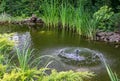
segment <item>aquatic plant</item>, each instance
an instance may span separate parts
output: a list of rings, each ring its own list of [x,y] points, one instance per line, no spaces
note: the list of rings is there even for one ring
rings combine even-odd
[[[104,61],[104,66],[105,64],[106,69],[111,81],[119,81],[119,79],[116,73],[112,71],[109,65]]]
[[[58,25],[59,20],[58,13],[58,5],[57,7],[58,3],[58,0],[43,0],[42,5],[41,4],[43,12],[42,17],[43,20],[47,26],[54,26],[54,27]]]
[[[73,24],[75,24],[74,22],[75,18],[74,17],[75,13],[74,15],[75,11],[74,9],[75,9],[72,5],[68,4],[67,12],[67,16],[66,23],[70,30],[71,29],[76,25]]]
[[[64,28],[66,24],[67,12],[68,8],[67,10],[67,3],[62,1],[62,3],[59,10],[60,16],[60,21],[62,24],[63,28]]]
[[[91,13],[87,11],[84,7],[86,1],[82,0],[79,0],[78,2],[79,6],[76,8],[75,9],[75,18],[74,16],[75,20],[74,18],[75,27],[78,34],[79,32],[79,35],[82,35],[91,39],[95,38],[94,37],[95,32],[96,34],[95,30],[96,32],[96,22],[92,17]]]

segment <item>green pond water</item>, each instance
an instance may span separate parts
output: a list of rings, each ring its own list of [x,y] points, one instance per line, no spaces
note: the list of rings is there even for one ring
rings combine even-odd
[[[31,48],[33,48],[38,52],[34,54],[37,57],[43,55],[50,55],[55,58],[56,58],[56,61],[55,61],[50,65],[48,67],[57,69],[59,71],[66,70],[83,71],[91,71],[95,73],[97,75],[91,80],[94,81],[110,81],[108,75],[104,66],[102,63],[96,65],[88,66],[78,66],[74,64],[72,64],[72,62],[68,64],[62,61],[60,57],[58,57],[58,53],[59,53],[61,49],[70,48],[78,49],[80,48],[84,48],[95,51],[96,52],[99,54],[102,54],[103,57],[110,66],[112,70],[118,74],[119,77],[120,75],[120,47],[116,47],[116,45],[115,44],[111,44],[103,42],[93,41],[86,40],[82,38],[78,35],[69,31],[69,32],[67,31],[65,32],[58,29],[51,29],[44,27],[37,27],[36,25],[36,28],[30,28],[23,26],[8,25],[4,26],[0,26],[0,32],[1,34],[6,33],[14,33],[14,36],[10,39],[17,41],[17,46],[20,48],[22,48],[22,46],[27,39],[27,41]],[[42,64],[44,65],[51,59],[46,57],[47,58],[42,59]]]

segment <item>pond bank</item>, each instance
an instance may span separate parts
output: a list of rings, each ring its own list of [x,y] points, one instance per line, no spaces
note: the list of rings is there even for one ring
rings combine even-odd
[[[39,25],[43,25],[44,24],[43,20],[34,15],[33,15],[29,18],[27,18],[22,20],[14,21],[16,20],[11,21],[13,20],[9,21],[0,21],[0,25],[12,24],[17,25],[26,25],[30,26]]]
[[[9,21],[11,22],[7,21],[0,21],[0,25],[5,25],[9,24],[18,25],[25,25],[30,27],[38,25],[39,26],[43,26],[45,24],[43,20],[42,19],[37,17],[38,16],[33,15],[29,18],[27,18],[20,21]],[[97,32],[96,35],[95,40],[100,41],[109,42],[113,43],[117,43],[119,46],[120,42],[120,32]]]

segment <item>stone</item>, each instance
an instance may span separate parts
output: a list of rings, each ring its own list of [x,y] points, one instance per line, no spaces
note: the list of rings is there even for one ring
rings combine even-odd
[[[96,35],[97,40],[102,41],[108,42],[112,42],[119,43],[120,41],[120,34],[115,32],[98,32]]]
[[[21,21],[15,22],[12,23],[14,24],[23,25],[27,25],[31,26],[36,25],[40,25],[44,24],[43,20],[39,18],[35,15],[34,14],[29,18],[25,19]]]

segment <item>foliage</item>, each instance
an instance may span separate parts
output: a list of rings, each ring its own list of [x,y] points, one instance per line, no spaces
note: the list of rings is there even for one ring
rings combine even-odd
[[[4,11],[4,13],[1,13],[0,16],[0,22],[7,22],[5,21],[11,22],[12,18],[8,13],[7,15]]]
[[[0,3],[0,13],[5,11],[5,8],[6,4],[5,0],[2,0]]]
[[[40,81],[83,81],[86,79],[86,80],[92,77],[93,75],[94,77],[94,74],[87,72],[75,72],[71,71],[63,72],[57,72],[56,70],[52,70],[52,72],[49,76],[45,76],[41,79],[43,80],[40,79]]]
[[[119,80],[116,73],[113,72],[108,64],[104,61],[104,65],[105,65],[107,71],[111,81],[119,81]]]
[[[66,24],[67,14],[67,9],[68,11],[67,7],[67,3],[66,2],[62,2],[62,3],[59,10],[60,14],[60,20],[62,24],[63,28],[64,28]]]
[[[114,12],[110,10],[112,9],[107,6],[104,6],[99,9],[101,10],[99,10],[96,12],[95,12],[93,16],[96,21],[97,19],[98,24],[97,22],[98,26],[97,30],[98,29],[104,31],[111,31],[112,27],[110,23],[109,25],[110,19],[113,15],[114,13]]]
[[[47,1],[49,0],[44,0],[41,7],[42,7],[43,12],[43,16],[42,17],[46,25],[47,23],[47,26],[56,26],[58,24],[62,25],[63,29],[63,30],[67,28],[68,26],[69,30],[76,30],[79,34],[89,38],[93,39],[95,32],[95,25],[96,25],[94,20],[92,19],[91,14],[92,13],[88,13],[87,9],[85,9],[86,1],[82,0],[77,1],[77,5],[79,6],[74,7],[74,5],[70,3],[68,2],[70,1],[66,1],[62,0],[60,4],[58,0],[54,1],[54,0]]]
[[[54,28],[57,24],[58,26],[58,18],[59,20],[58,13],[58,5],[57,7],[58,3],[58,0],[49,0],[51,1],[47,0],[43,0],[42,5],[43,15],[42,13],[42,18],[47,25],[48,26],[54,26]]]
[[[9,40],[9,38],[10,38],[12,34],[0,34],[0,50],[1,52],[7,50],[8,51],[12,49],[14,45],[14,42]]]
[[[79,34],[87,37],[91,39],[95,38],[94,37],[95,32],[96,28],[96,21],[93,19],[92,19],[90,11],[89,13],[87,9],[86,11],[84,7],[86,4],[87,3],[83,0],[81,0],[79,3],[79,5],[75,12],[76,12],[75,15],[75,20],[74,18],[75,24],[76,30],[77,30]]]
[[[44,72],[49,69],[45,69],[45,68],[37,70],[36,68],[34,68],[24,71],[22,71],[18,69],[12,69],[11,72],[7,73],[4,73],[3,78],[0,79],[0,81],[37,81],[35,80],[40,81],[64,81],[62,80],[69,81],[75,81],[73,80],[77,81],[81,81],[89,79],[94,76],[94,74],[89,72],[75,72],[71,71],[61,72],[57,72],[56,70],[52,70],[52,73],[49,75],[48,75]]]
[[[16,53],[18,62],[19,63],[15,66],[19,66],[22,71],[26,71],[30,69],[35,67],[36,68],[40,68],[41,59],[47,57],[48,58],[52,58],[52,56],[47,55],[41,56],[36,58],[36,56],[34,59],[34,50],[29,48],[27,43],[25,43],[23,47],[21,48],[23,49],[17,48],[16,49]],[[51,64],[52,61],[50,61],[50,62],[49,61],[47,65],[46,66],[44,61],[44,64],[43,66],[47,67],[49,64]],[[18,65],[18,64],[19,64],[20,65]]]
[[[43,76],[44,74],[45,69],[41,69],[39,70],[35,69],[35,68],[24,71],[21,70],[17,68],[18,69],[12,69],[11,72],[7,73],[4,73],[3,78],[2,77],[0,81],[34,81],[38,80],[38,78]]]
[[[27,49],[25,47],[21,50],[17,48],[16,47],[16,52],[17,56],[20,66],[20,68],[24,71],[28,69],[29,67],[29,63],[28,65],[29,62],[32,58],[31,57],[33,50]]]
[[[0,13],[1,11],[2,15],[0,15],[0,21],[9,21],[7,22],[14,21],[18,21],[22,20],[27,17],[29,17],[33,14],[35,14],[43,19],[43,20],[48,27],[55,27],[59,25],[63,27],[65,29],[67,28],[71,30],[76,30],[79,34],[89,38],[93,39],[96,32],[97,31],[96,28],[99,30],[106,31],[112,31],[117,30],[115,26],[115,21],[111,19],[114,19],[116,15],[113,18],[114,12],[119,12],[119,4],[120,0],[115,0],[117,1],[111,0],[100,0],[102,1],[94,0],[76,0],[78,1],[72,0],[34,0],[36,1],[30,0],[15,0],[17,1],[11,0],[1,0],[0,2],[1,6],[0,7]],[[3,14],[3,12],[9,13],[7,14]],[[116,2],[116,6],[115,4]],[[11,15],[8,15],[9,14]]]
[[[6,71],[7,67],[7,65],[0,64],[0,79],[1,79]]]
[[[0,3],[0,13],[5,12],[13,16],[21,16],[23,15],[28,16],[32,16],[30,15],[35,14],[39,15],[40,14],[42,10],[41,9],[42,1],[44,0],[1,0]],[[89,9],[89,11],[93,12],[97,10],[101,7],[105,5],[107,5],[111,7],[115,12],[119,12],[120,8],[119,7],[120,0],[84,0],[86,3],[85,7],[88,9]],[[63,0],[66,1],[72,5],[76,7],[79,0],[75,1],[76,0]],[[62,0],[58,0],[59,2],[60,5],[62,1]]]
[[[21,16],[26,15],[24,16],[29,16],[33,14],[38,14],[38,16],[41,10],[40,3],[41,5],[41,0],[34,0],[36,1],[30,0],[1,0],[0,3],[1,7],[0,5],[0,13],[5,12],[13,16]]]
[[[118,31],[119,30],[120,32],[120,13],[116,13],[110,18],[110,22],[109,22],[112,26],[112,27],[116,28],[113,30]]]

